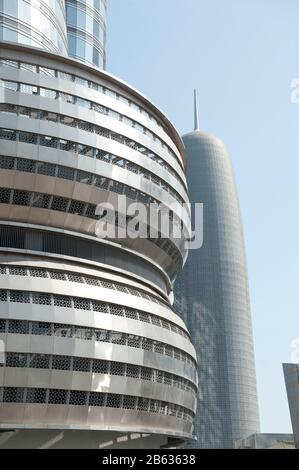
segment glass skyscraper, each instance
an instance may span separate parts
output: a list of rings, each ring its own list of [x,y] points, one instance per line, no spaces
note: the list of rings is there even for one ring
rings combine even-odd
[[[188,199],[185,172],[186,161],[183,142],[168,118],[139,92],[101,69],[105,55],[105,18],[106,2],[47,0],[21,1],[1,0],[0,8],[0,339],[0,448],[156,447],[176,445],[191,437],[196,409],[197,359],[186,325],[172,308],[173,283],[186,258],[185,240],[189,235],[188,212],[184,206]],[[138,204],[148,209],[152,203],[165,209],[164,217],[176,225],[181,234],[179,239],[161,229],[141,211],[135,220],[139,235],[135,238],[126,204]],[[98,204],[108,203],[117,209],[116,214],[107,209],[105,217],[108,234],[106,238],[99,237],[97,229],[104,213],[98,211]],[[125,236],[114,237],[115,228],[125,231]],[[126,205],[118,205],[119,195]]]
[[[106,61],[106,20],[107,0],[0,0],[0,40],[22,44],[44,49],[59,54],[72,57],[93,66],[105,69]]]
[[[186,322],[191,332],[199,360],[198,372],[199,376],[198,407],[195,428],[197,443],[193,442],[189,445],[204,448],[233,448],[236,440],[259,431],[259,422],[254,355],[245,253],[240,210],[231,162],[226,148],[220,140],[212,135],[199,130],[197,110],[195,110],[195,130],[183,137],[188,162],[187,175],[190,201],[204,203],[203,233],[204,237],[203,247],[198,250],[191,250],[183,272],[179,277],[175,285],[176,307]]]
[[[44,49],[58,54],[67,55],[68,49],[65,16],[65,4],[64,0],[41,0],[37,1],[15,0],[0,0],[0,41],[7,41]]]
[[[106,64],[106,54],[105,50],[106,38],[106,14],[107,4],[106,0],[66,0],[66,19],[68,42],[68,52],[70,56],[74,58],[104,69]]]

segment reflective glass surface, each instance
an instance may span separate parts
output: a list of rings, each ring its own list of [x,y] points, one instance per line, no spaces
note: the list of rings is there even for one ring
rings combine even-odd
[[[105,52],[106,34],[106,2],[103,0],[82,1],[73,2],[75,1],[66,0],[66,16],[69,52],[70,56],[82,61],[100,68],[105,68],[106,56]]]
[[[0,26],[0,40],[14,42],[36,47],[44,49],[52,52],[67,55],[67,42],[65,18],[65,6],[63,1],[59,0],[40,0],[37,2],[29,2],[22,0],[0,0],[0,14],[2,18]]]
[[[204,204],[203,236],[204,240],[202,248],[198,250],[191,250],[183,272],[179,277],[175,285],[176,309],[186,322],[196,349],[199,362],[198,372],[199,376],[198,407],[195,425],[196,442],[190,443],[190,447],[209,448],[233,448],[236,440],[259,431],[259,424],[253,344],[245,252],[239,202],[230,160],[224,145],[216,138],[201,132],[194,132],[183,137],[186,148],[188,164],[188,172],[187,176],[191,203],[200,202]]]

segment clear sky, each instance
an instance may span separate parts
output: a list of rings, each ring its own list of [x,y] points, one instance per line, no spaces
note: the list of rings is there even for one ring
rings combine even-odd
[[[195,86],[199,92],[201,129],[215,134],[225,142],[230,150],[237,179],[245,232],[250,284],[262,432],[292,432],[282,371],[282,362],[291,362],[291,342],[299,336],[299,255],[298,251],[299,239],[299,104],[290,104],[290,82],[299,77],[299,0],[108,0],[108,70],[136,87],[157,104],[170,118],[182,134],[193,129],[192,93]]]

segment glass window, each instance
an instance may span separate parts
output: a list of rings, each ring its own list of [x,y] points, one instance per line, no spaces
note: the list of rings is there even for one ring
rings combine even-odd
[[[91,107],[91,102],[87,100],[77,97],[76,102],[77,105],[84,107],[88,109],[92,108]]]
[[[20,69],[23,70],[29,71],[35,73],[36,73],[37,69],[37,66],[32,64],[26,63],[21,62],[20,65]]]
[[[98,67],[102,67],[102,66],[100,62],[100,55],[98,49],[95,47],[93,47],[92,55],[92,59],[95,66],[96,65]]]
[[[56,91],[44,88],[40,88],[40,96],[47,97],[54,99],[56,98],[57,94],[57,92]]]
[[[94,19],[93,24],[93,34],[96,38],[100,38],[99,37],[100,26],[98,22]]]
[[[17,17],[18,15],[18,0],[2,0],[2,8],[1,10],[5,12],[5,13],[14,17]]]
[[[87,23],[86,12],[78,8],[77,11],[77,27],[85,30],[86,29],[90,31],[92,30],[88,29],[87,28],[88,25],[85,23]]]
[[[40,145],[50,147],[57,148],[58,140],[57,138],[48,136],[41,136],[40,139]]]
[[[56,75],[56,71],[54,69],[46,68],[48,67],[43,67],[39,66],[39,73],[42,75],[50,76],[51,77],[55,77]]]
[[[60,123],[68,126],[75,127],[76,127],[77,123],[77,120],[75,118],[67,116],[61,116],[60,119]]]
[[[38,110],[33,109],[26,107],[19,107],[19,115],[26,117],[28,117],[34,119],[39,119],[40,117],[41,112]]]
[[[17,42],[21,40],[22,35],[18,34],[19,33],[15,30],[10,29],[6,27],[2,27],[2,40],[13,42]]]
[[[15,91],[19,90],[18,89],[18,83],[16,82],[12,82],[8,81],[0,80],[0,86],[2,86],[4,88],[9,89]]]
[[[75,36],[72,34],[68,33],[68,39],[69,53],[71,56],[75,56],[76,54],[76,36]],[[62,73],[61,71],[60,74]]]
[[[68,103],[73,104],[74,102],[74,97],[71,95],[61,92],[59,94],[59,98]]]
[[[76,50],[75,55],[82,58],[85,58],[86,54],[86,43],[83,39],[79,38],[76,38]]]
[[[21,84],[20,87],[20,92],[22,93],[33,94],[37,95],[38,93],[38,87],[26,84]]]
[[[65,80],[73,81],[73,77],[72,75],[65,72],[59,71],[59,78]]]
[[[4,59],[0,59],[0,66],[9,67],[18,68],[18,63],[17,61],[13,61]]]
[[[98,12],[100,9],[100,0],[93,0],[93,4],[94,10],[95,8]],[[92,0],[91,1],[92,3]]]
[[[45,111],[41,111],[40,114],[40,119],[42,119],[53,122],[57,122],[58,118],[58,115],[55,113]]]
[[[77,10],[74,6],[67,4],[66,7],[67,18],[67,22],[68,24],[76,26],[77,24]]]
[[[88,80],[82,78],[77,76],[74,77],[74,82],[77,84],[87,87],[88,87]]]
[[[117,99],[117,93],[112,90],[106,88],[105,90],[105,94],[106,94],[111,97],[115,99]]]
[[[76,143],[74,142],[69,141],[62,139],[60,139],[59,144],[60,151],[61,150],[72,152],[75,152],[76,150]]]
[[[4,113],[8,113],[17,114],[18,112],[18,108],[17,106],[3,103],[4,104],[0,104],[0,112]]]
[[[99,40],[103,45],[105,41],[105,33],[102,27],[100,25],[99,32]]]

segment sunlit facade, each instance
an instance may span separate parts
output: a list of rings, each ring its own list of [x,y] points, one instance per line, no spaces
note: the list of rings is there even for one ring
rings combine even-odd
[[[0,448],[27,447],[45,448],[72,447],[155,447],[176,445],[193,436],[193,420],[196,412],[197,358],[186,325],[171,307],[173,281],[186,260],[185,239],[188,235],[189,211],[181,206],[188,201],[183,141],[165,115],[136,90],[100,69],[67,56],[65,49],[65,31],[62,27],[62,49],[29,47],[16,37],[10,44],[5,37],[0,46],[0,343],[5,352],[0,368],[0,432]],[[159,232],[156,238],[148,238],[152,224],[141,213],[138,222],[142,238],[101,239],[97,235],[97,204],[105,202],[115,205],[120,195],[129,203],[162,204],[165,209],[175,206],[170,218],[181,229],[181,239]],[[109,219],[108,226],[128,228],[128,217],[120,208],[115,219]],[[21,9],[17,17],[22,20]]]
[[[191,250],[183,272],[178,278],[175,287],[176,308],[188,326],[199,359],[198,372],[199,377],[198,408],[195,424],[196,441],[190,442],[190,447],[209,448],[233,448],[237,439],[244,438],[259,431],[259,424],[254,353],[245,252],[239,202],[232,168],[228,152],[224,144],[215,136],[199,130],[197,112],[195,131],[183,136],[188,163],[187,178],[191,203],[203,203],[203,247],[198,250]]]
[[[0,0],[0,41],[6,41],[40,48],[55,53],[71,57],[80,61],[105,70],[106,60],[106,20],[107,0],[40,0],[36,1],[18,0]]]
[[[44,49],[58,54],[67,55],[68,51],[66,23],[65,18],[65,4],[64,0],[42,0],[36,1],[14,0],[0,0],[0,41],[7,41]]]
[[[69,56],[92,65],[105,69],[106,61],[105,45],[106,43],[106,11],[107,7],[106,0],[66,0],[66,18],[68,42],[68,50]]]

